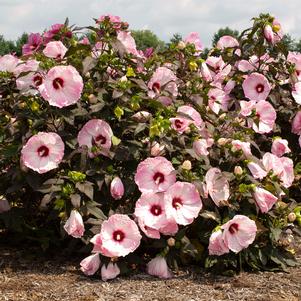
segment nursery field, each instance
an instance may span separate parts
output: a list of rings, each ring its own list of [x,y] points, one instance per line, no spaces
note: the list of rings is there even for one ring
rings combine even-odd
[[[121,277],[110,282],[101,282],[98,275],[94,278],[89,278],[83,275],[78,268],[78,259],[58,256],[54,258],[37,257],[33,254],[23,250],[11,249],[1,246],[0,251],[0,301],[73,301],[112,301],[119,300],[136,301],[140,300],[147,301],[171,301],[224,300],[241,301],[245,300],[252,301],[301,301],[301,267],[289,268],[288,273],[280,272],[276,273],[270,272],[249,273],[245,272],[233,277],[229,277],[212,275],[197,271],[195,267],[182,270],[174,279],[160,280],[141,273],[127,277]],[[297,259],[301,264],[301,249],[300,242]]]

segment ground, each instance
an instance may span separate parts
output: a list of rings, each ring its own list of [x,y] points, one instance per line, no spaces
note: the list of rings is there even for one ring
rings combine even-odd
[[[85,277],[78,268],[79,258],[71,258],[62,260],[62,255],[50,260],[27,251],[0,245],[0,301],[105,301],[117,301],[121,300],[134,301],[195,301],[199,300],[214,301],[223,300],[240,301],[244,300],[251,301],[301,301],[301,267],[287,269],[288,273],[274,273],[270,272],[258,273],[242,273],[233,277],[215,276],[191,269],[179,273],[175,278],[168,280],[160,280],[144,274],[139,274],[128,278],[122,277],[109,282],[103,282],[99,279]],[[301,264],[301,254],[299,249],[298,260]]]

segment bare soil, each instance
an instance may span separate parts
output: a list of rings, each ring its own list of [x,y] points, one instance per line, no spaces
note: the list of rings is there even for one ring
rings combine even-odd
[[[78,268],[79,258],[62,259],[62,255],[50,260],[29,251],[20,250],[2,245],[0,249],[0,301],[7,301],[108,301],[119,300],[136,301],[140,300],[147,301],[170,301],[225,300],[240,301],[244,300],[251,301],[301,301],[301,267],[287,269],[289,273],[279,272],[242,273],[233,277],[228,277],[206,274],[195,269],[182,270],[175,278],[168,280],[160,280],[142,273],[129,277],[121,277],[109,282],[103,282],[98,278],[89,278],[84,276]],[[301,264],[301,253],[299,249],[298,260]]]

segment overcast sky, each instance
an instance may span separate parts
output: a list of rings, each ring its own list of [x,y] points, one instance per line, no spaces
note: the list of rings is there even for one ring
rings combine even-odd
[[[269,12],[278,18],[285,30],[295,38],[301,38],[301,0],[295,0],[172,0],[47,0],[0,0],[0,33],[8,39],[15,39],[24,32],[40,32],[54,23],[63,23],[68,15],[71,24],[76,24],[82,26],[93,24],[93,19],[108,13],[121,16],[123,20],[129,22],[131,29],[149,29],[156,33],[160,38],[167,41],[175,33],[179,33],[184,36],[191,31],[198,31],[205,46],[209,46],[213,35],[219,28],[228,26],[231,28],[241,30],[251,25],[250,19],[262,12]]]

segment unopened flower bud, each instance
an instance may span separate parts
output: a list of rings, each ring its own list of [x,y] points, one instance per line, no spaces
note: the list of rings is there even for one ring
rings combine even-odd
[[[242,175],[243,171],[244,170],[240,167],[242,166],[235,166],[234,170],[234,174],[237,175]]]
[[[228,139],[224,138],[219,138],[217,142],[219,144],[217,145],[224,146],[228,141]]]
[[[170,237],[167,241],[168,246],[172,247],[175,246],[176,241],[175,240],[173,237]]]
[[[118,200],[122,198],[124,194],[124,186],[120,178],[119,177],[115,177],[112,181],[110,187],[111,196],[116,200]]]
[[[191,162],[190,160],[185,160],[182,164],[182,168],[186,170],[191,170],[192,167]]]
[[[289,222],[293,223],[296,219],[296,214],[293,212],[292,212],[288,214],[288,218]]]
[[[94,94],[90,94],[88,97],[89,103],[92,104],[96,104],[97,102],[97,98]]]
[[[179,49],[183,49],[187,46],[186,45],[184,41],[180,41],[177,46]]]
[[[164,154],[164,147],[165,149],[164,145],[160,145],[158,142],[154,141],[151,146],[151,155],[155,157],[155,156],[159,156],[163,154]]]

